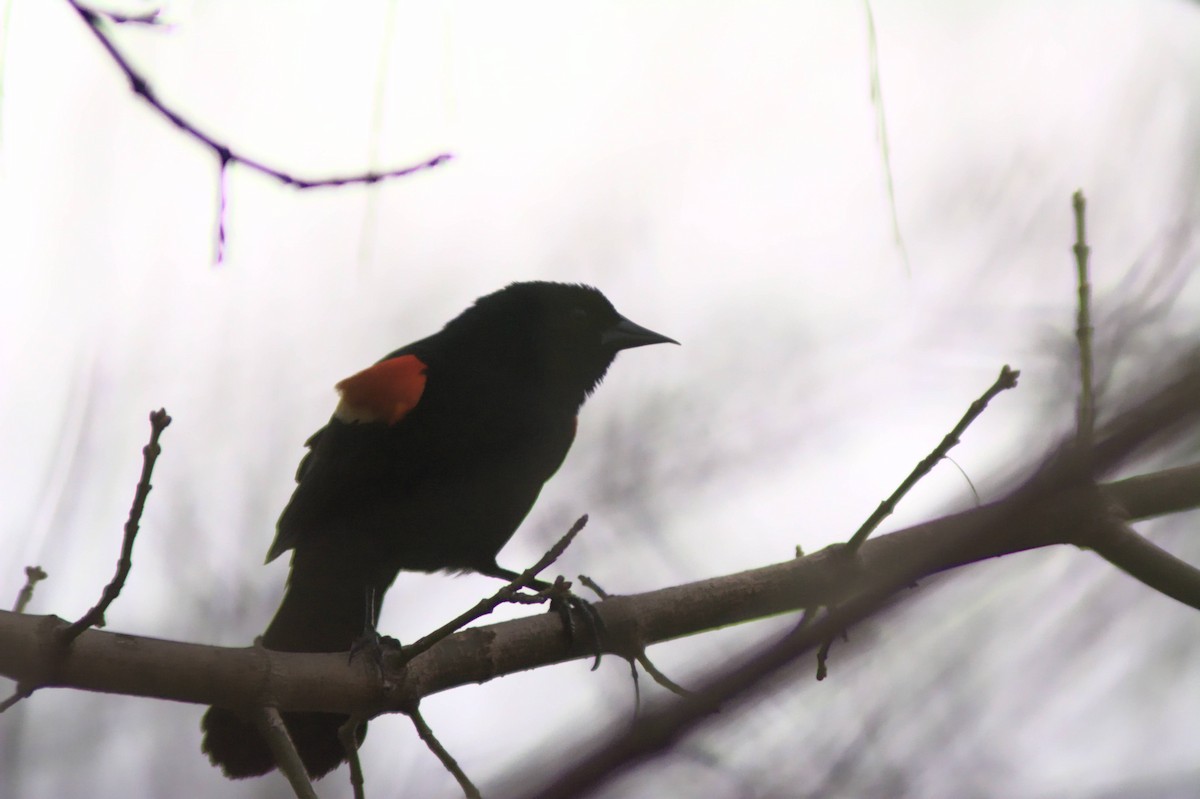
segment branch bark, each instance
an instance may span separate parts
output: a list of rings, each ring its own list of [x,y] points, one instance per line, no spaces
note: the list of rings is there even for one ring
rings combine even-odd
[[[423,696],[554,663],[592,656],[590,645],[568,643],[556,615],[539,615],[461,631],[418,656],[381,686],[377,671],[362,658],[347,666],[345,654],[306,654],[208,646],[93,630],[83,632],[56,667],[48,685],[223,706],[273,705],[279,709],[371,714],[402,709]],[[1096,507],[1093,489],[1080,489],[1033,513],[1010,520],[1012,505],[1002,501],[867,540],[852,561],[833,548],[783,563],[635,595],[617,596],[595,605],[606,630],[606,650],[626,657],[644,645],[807,607],[840,603],[917,562],[921,577],[998,556],[1056,544],[1080,542],[1079,524]],[[1123,509],[1131,521],[1200,507],[1200,464],[1102,485],[1102,499]],[[53,616],[32,616],[0,611],[0,674],[20,681],[39,682],[44,678],[60,630],[69,623]],[[1200,586],[1200,573],[1157,548],[1152,556],[1169,565],[1173,589],[1150,585],[1179,599],[1179,585]],[[1121,547],[1115,545],[1102,555],[1140,579],[1151,580],[1163,569],[1149,569],[1142,559],[1133,567],[1124,563]],[[970,531],[996,524],[1008,525],[1002,536],[969,536]],[[1139,559],[1149,557],[1147,548],[1138,548]]]

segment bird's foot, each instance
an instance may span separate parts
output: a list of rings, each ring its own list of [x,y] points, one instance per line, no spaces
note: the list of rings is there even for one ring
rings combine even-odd
[[[549,600],[549,612],[557,613],[562,620],[565,631],[571,643],[583,643],[589,645],[594,655],[593,671],[599,667],[602,654],[602,634],[604,629],[602,619],[591,602],[580,597],[571,591],[572,584],[560,575],[555,582],[538,592]],[[580,625],[576,617],[582,619],[586,637],[582,639]]]
[[[378,667],[382,669],[385,654],[398,653],[403,649],[400,640],[390,636],[382,635],[372,628],[352,643],[348,653],[348,662],[352,662],[357,655],[364,655]]]
[[[364,593],[364,619],[362,635],[351,644],[348,654],[348,663],[352,663],[357,654],[365,654],[375,664],[382,675],[384,655],[390,652],[399,652],[403,647],[398,639],[380,634],[376,626],[378,607],[375,588],[371,585]]]

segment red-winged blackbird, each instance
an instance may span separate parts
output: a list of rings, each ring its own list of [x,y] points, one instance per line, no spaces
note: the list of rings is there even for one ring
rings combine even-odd
[[[623,318],[597,289],[582,285],[518,282],[480,299],[436,334],[404,347],[337,385],[341,399],[329,423],[308,440],[293,496],[281,514],[267,562],[293,549],[287,592],[261,642],[269,649],[300,652],[347,652],[368,627],[368,596],[374,597],[376,615],[398,571],[470,570],[507,579],[515,575],[497,564],[496,557],[533,505],[545,481],[560,467],[574,439],[578,409],[602,379],[619,350],[674,341]],[[205,713],[203,750],[231,779],[260,775],[275,767],[274,758],[250,720],[238,711],[214,707]],[[346,759],[337,732],[346,715],[295,711],[282,716],[310,776],[321,777]]]

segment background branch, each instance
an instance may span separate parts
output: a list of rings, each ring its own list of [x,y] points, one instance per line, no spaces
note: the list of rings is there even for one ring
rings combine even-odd
[[[215,261],[220,262],[223,258],[225,241],[226,173],[229,164],[239,164],[284,184],[300,189],[308,189],[374,183],[408,176],[443,164],[452,157],[449,153],[442,153],[415,163],[385,170],[322,178],[302,178],[282,169],[242,154],[232,146],[207,133],[181,113],[161,100],[145,76],[135,69],[129,59],[106,32],[104,18],[111,15],[94,10],[74,0],[65,0],[79,16],[128,81],[132,92],[143,99],[158,113],[186,135],[212,151],[218,161],[218,207]],[[147,20],[123,17],[119,22],[143,22]]]

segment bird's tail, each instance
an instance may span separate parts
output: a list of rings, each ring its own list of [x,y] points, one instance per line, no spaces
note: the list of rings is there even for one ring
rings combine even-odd
[[[308,552],[294,556],[288,588],[276,615],[261,639],[267,649],[294,652],[347,652],[367,629],[369,602],[374,599],[371,619],[377,613],[387,586],[366,578],[363,570]],[[245,711],[211,706],[202,719],[203,738],[202,749],[230,779],[264,775],[277,765],[267,743]],[[316,712],[290,712],[281,714],[293,742],[311,778],[322,777],[347,759],[337,732],[349,717],[343,714]],[[366,736],[366,722],[355,731],[359,742]]]

